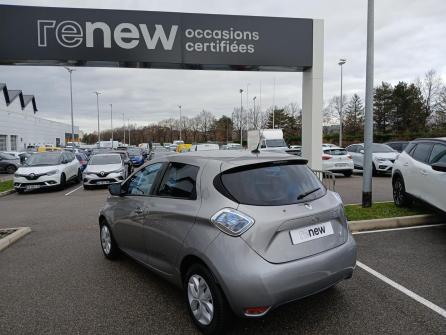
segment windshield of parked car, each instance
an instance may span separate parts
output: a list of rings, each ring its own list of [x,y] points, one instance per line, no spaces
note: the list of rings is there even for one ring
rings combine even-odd
[[[298,162],[283,161],[281,162],[272,162],[249,165],[236,168],[225,171],[220,175],[222,187],[220,190],[216,182],[216,187],[222,193],[228,192],[230,196],[239,203],[248,205],[261,206],[271,206],[288,205],[316,199],[324,195],[326,190],[314,173],[305,165]]]
[[[153,149],[154,152],[166,152],[170,151],[166,148],[159,146],[155,147]]]
[[[382,144],[378,144],[374,143],[373,145],[372,143],[372,152],[375,153],[381,153],[394,152],[394,150],[390,147],[388,145]]]
[[[60,164],[60,162],[61,154],[56,152],[47,152],[43,153],[36,153],[31,155],[26,161],[25,165],[28,166],[39,166],[56,165]]]
[[[288,147],[283,139],[268,139],[270,140],[266,140],[266,145],[268,148],[281,147]]]
[[[91,157],[89,162],[88,165],[99,165],[116,164],[120,164],[121,162],[121,158],[119,154],[111,154],[109,155],[96,155]]]

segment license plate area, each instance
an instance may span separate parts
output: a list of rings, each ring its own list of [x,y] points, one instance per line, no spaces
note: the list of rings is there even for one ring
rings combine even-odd
[[[40,185],[28,185],[27,184],[26,189],[31,190],[32,189],[36,189],[40,188]]]
[[[295,245],[303,243],[324,237],[334,234],[333,228],[331,222],[324,222],[313,225],[301,228],[292,230],[289,232],[290,234],[292,244]]]
[[[98,185],[102,185],[109,184],[109,182],[107,181],[97,181],[96,185],[97,184]]]

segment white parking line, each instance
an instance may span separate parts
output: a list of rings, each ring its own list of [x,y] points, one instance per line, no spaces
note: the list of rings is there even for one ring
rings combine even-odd
[[[65,196],[67,196],[80,189],[81,188],[83,187],[81,186],[78,187],[71,191],[65,194]]]
[[[364,264],[357,260],[356,265],[362,269],[368,272],[379,279],[413,299],[439,314],[446,319],[446,310],[445,310],[415,293],[385,276],[376,271]]]
[[[354,232],[352,233],[353,235],[362,234],[376,233],[383,232],[395,231],[402,230],[418,229],[422,228],[437,227],[446,225],[446,224],[429,224],[431,225],[426,225],[414,226],[406,227],[394,228],[375,230],[364,231]]]

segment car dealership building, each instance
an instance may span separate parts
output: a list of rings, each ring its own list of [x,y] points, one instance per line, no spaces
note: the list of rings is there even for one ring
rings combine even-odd
[[[65,145],[66,141],[71,141],[71,125],[42,118],[36,116],[37,108],[36,100],[34,95],[26,95],[20,90],[9,90],[5,83],[0,83],[0,151],[24,151],[28,145],[35,145],[39,146],[44,145],[61,146]],[[79,128],[75,126],[75,141],[78,141]]]

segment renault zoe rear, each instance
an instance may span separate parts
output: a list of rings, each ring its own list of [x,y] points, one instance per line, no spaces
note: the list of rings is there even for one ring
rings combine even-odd
[[[226,324],[231,311],[240,317],[260,317],[282,304],[320,292],[351,276],[356,262],[356,245],[349,231],[341,199],[337,194],[327,190],[302,159],[285,154],[266,152],[255,154],[243,152],[218,151],[202,153],[198,152],[165,157],[143,167],[134,176],[146,178],[136,188],[137,178],[131,177],[123,184],[109,187],[112,194],[100,215],[101,246],[106,257],[114,257],[119,249],[183,288],[186,301],[193,321],[201,331],[208,334],[220,332]],[[140,192],[148,180],[150,184],[145,198]],[[139,233],[131,232],[138,224],[141,228]]]

